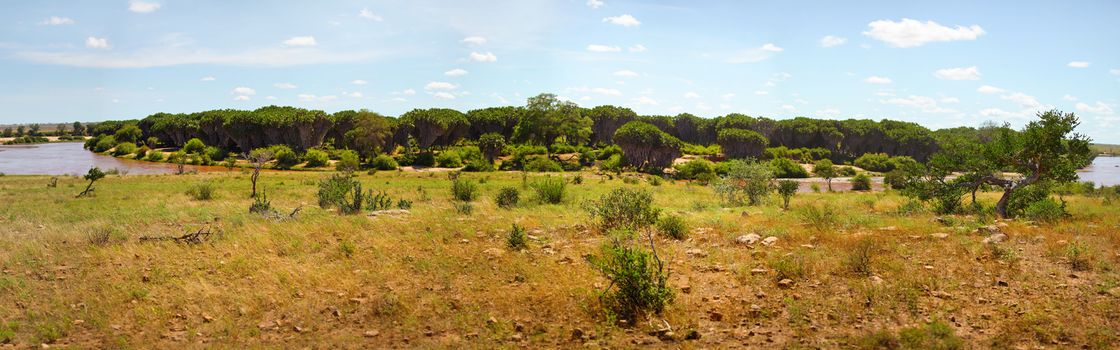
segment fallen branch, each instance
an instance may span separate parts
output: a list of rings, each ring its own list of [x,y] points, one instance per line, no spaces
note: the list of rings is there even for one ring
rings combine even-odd
[[[193,245],[200,244],[210,239],[213,235],[209,226],[200,229],[194,233],[189,232],[181,236],[176,237],[172,236],[162,236],[158,237],[154,236],[143,236],[138,239],[142,242],[153,241],[174,241],[178,243]]]

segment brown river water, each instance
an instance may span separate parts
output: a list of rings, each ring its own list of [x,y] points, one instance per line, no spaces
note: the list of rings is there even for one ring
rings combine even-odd
[[[87,151],[83,147],[83,142],[65,142],[28,145],[0,146],[0,173],[12,175],[82,175],[91,167],[96,166],[104,170],[118,169],[133,174],[158,174],[173,173],[176,169],[174,165],[166,163],[157,163],[116,158]],[[1092,181],[1099,185],[1120,185],[1120,157],[1097,157],[1093,164],[1079,172],[1082,181]],[[188,165],[185,170],[212,171],[225,171],[222,167]],[[834,188],[845,185],[844,179],[836,179],[833,184]],[[803,179],[806,190],[811,179]],[[882,186],[877,181],[873,186]]]

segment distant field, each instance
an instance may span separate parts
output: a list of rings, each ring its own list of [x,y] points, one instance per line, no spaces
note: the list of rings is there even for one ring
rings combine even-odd
[[[1091,148],[1100,153],[1104,153],[1116,155],[1116,154],[1120,154],[1120,145],[1112,144],[1091,144]]]

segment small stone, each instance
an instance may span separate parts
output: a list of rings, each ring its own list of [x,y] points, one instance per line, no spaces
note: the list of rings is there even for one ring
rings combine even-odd
[[[368,330],[363,333],[363,336],[369,338],[376,337],[380,334],[379,331],[375,330]]]
[[[760,268],[756,268],[751,270],[750,271],[751,275],[759,275],[766,274],[768,270]]]
[[[998,280],[997,283],[998,286],[1005,287],[1009,286],[1009,283],[1003,280]]]
[[[1006,235],[1002,233],[995,233],[983,239],[982,243],[989,244],[994,244],[1002,242],[1007,238],[1007,235]]]
[[[686,294],[690,294],[692,290],[692,287],[689,285],[684,285],[680,287],[682,293]]]
[[[794,282],[793,280],[787,278],[780,280],[777,284],[778,286],[782,288],[789,288],[793,286]]]
[[[715,310],[712,310],[708,312],[709,319],[716,322],[722,321],[723,317],[722,313],[719,312]]]
[[[483,251],[483,253],[489,257],[487,258],[494,259],[500,257],[504,254],[504,250],[497,248],[489,248]]]
[[[934,238],[943,239],[948,237],[950,235],[946,233],[934,233],[930,235]]]
[[[497,323],[498,322],[496,318],[492,317],[489,317],[486,322],[488,325],[492,325]]]
[[[78,319],[74,320],[72,322],[73,325],[80,325],[84,323],[84,320]]]
[[[743,235],[736,237],[736,243],[746,245],[753,245],[761,240],[761,236],[757,234],[751,233],[752,234]]]
[[[687,331],[684,339],[687,340],[699,340],[701,337],[701,335],[697,330],[693,329],[691,330]]]
[[[742,211],[741,213],[741,217],[749,217],[749,213],[746,211]]]
[[[881,277],[877,276],[871,276],[869,279],[872,284],[878,285],[883,283],[883,279]]]
[[[762,240],[762,244],[765,246],[770,246],[774,244],[778,241],[778,237],[770,236]]]
[[[579,328],[575,328],[574,330],[573,328],[570,338],[572,340],[583,340],[584,336],[584,332],[583,330]]]
[[[700,249],[696,248],[694,248],[686,250],[686,254],[690,256],[703,257],[707,257],[708,253]]]

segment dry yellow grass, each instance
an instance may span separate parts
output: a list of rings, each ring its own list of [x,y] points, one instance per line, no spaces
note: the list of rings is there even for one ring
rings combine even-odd
[[[0,176],[0,343],[18,347],[48,345],[81,348],[360,348],[383,347],[412,348],[570,348],[593,344],[608,347],[754,348],[764,347],[861,348],[880,340],[875,336],[940,321],[969,348],[1062,347],[1114,348],[1120,345],[1120,227],[1120,210],[1095,198],[1067,197],[1073,218],[1051,225],[1016,221],[997,223],[1010,239],[997,245],[984,244],[974,228],[995,223],[973,216],[954,216],[941,220],[926,212],[900,216],[895,210],[907,200],[894,193],[798,194],[787,212],[778,209],[777,198],[763,207],[722,208],[710,188],[670,182],[655,187],[644,180],[632,185],[583,172],[583,184],[568,186],[569,198],[561,205],[527,204],[512,210],[499,209],[492,199],[501,186],[522,187],[519,173],[463,174],[467,179],[487,179],[471,216],[457,214],[451,202],[446,174],[386,172],[359,176],[365,187],[415,201],[409,215],[343,216],[317,207],[315,196],[321,173],[277,172],[261,176],[273,206],[286,213],[302,205],[301,214],[294,220],[272,220],[248,213],[249,176],[237,173],[112,177],[98,183],[94,198],[73,199],[82,186],[80,178],[62,178],[57,188],[46,188],[48,177]],[[669,263],[676,300],[665,313],[628,328],[606,323],[596,297],[605,284],[584,259],[605,241],[580,204],[618,186],[652,189],[656,205],[683,217],[691,229],[687,241],[658,238],[658,250]],[[178,236],[210,224],[219,234],[208,243],[195,246],[166,242],[139,242],[139,236]],[[514,222],[528,229],[529,249],[515,253],[505,248],[505,235]],[[184,191],[203,180],[216,185],[216,200],[194,201]],[[735,237],[751,233],[779,238],[773,246],[736,244]],[[819,225],[807,225],[809,207],[833,209]],[[676,338],[665,342],[649,332],[671,326]],[[108,244],[91,244],[89,235],[108,231]],[[793,280],[789,289],[778,287],[779,277]],[[532,201],[531,191],[522,188],[522,203]],[[693,329],[701,336],[696,340],[682,339]]]

